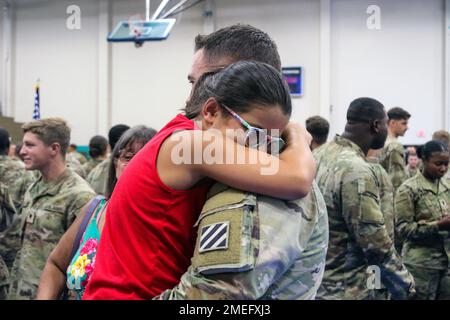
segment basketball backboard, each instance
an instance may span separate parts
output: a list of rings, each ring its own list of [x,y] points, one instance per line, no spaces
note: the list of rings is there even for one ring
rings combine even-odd
[[[119,22],[115,29],[110,33],[107,39],[110,42],[129,42],[142,43],[146,41],[158,41],[167,39],[173,26],[177,19],[157,19],[159,20],[145,21],[138,20],[134,21],[123,21]]]

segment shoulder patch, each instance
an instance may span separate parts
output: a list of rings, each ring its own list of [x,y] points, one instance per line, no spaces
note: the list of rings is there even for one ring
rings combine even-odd
[[[199,253],[210,251],[226,249],[228,248],[229,230],[229,221],[221,222],[208,225],[201,228],[200,240],[199,247]]]

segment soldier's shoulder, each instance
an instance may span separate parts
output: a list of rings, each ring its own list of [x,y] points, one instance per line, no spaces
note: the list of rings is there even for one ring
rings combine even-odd
[[[2,157],[4,158],[0,158],[0,167],[4,167],[8,169],[9,170],[24,170],[25,168],[25,166],[22,161],[8,157]]]
[[[64,182],[62,188],[67,189],[71,189],[77,192],[89,192],[94,193],[94,192],[87,181],[86,181],[81,177],[73,170],[69,168],[68,171],[67,177],[66,177]]]
[[[391,152],[396,151],[403,153],[405,148],[404,147],[399,141],[393,141],[386,145],[385,149],[387,152]]]

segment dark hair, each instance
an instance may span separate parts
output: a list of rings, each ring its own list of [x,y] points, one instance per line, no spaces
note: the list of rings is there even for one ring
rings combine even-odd
[[[10,147],[11,140],[9,132],[5,129],[4,128],[0,128],[0,155],[7,155]]]
[[[219,104],[224,104],[236,112],[240,112],[244,113],[250,110],[255,105],[267,107],[277,105],[281,107],[284,114],[290,116],[292,111],[292,106],[288,87],[281,75],[277,70],[268,64],[252,61],[240,61],[218,71],[205,73],[198,79],[193,88],[191,96],[184,110],[187,118],[192,119],[198,116],[204,103],[211,97],[215,98]]]
[[[121,124],[119,124],[114,126],[109,130],[108,137],[108,138],[111,149],[112,150],[114,149],[115,145],[125,131],[127,131],[130,127],[127,125]]]
[[[385,110],[383,104],[376,100],[371,98],[363,97],[353,100],[348,108],[347,115],[347,121],[357,123],[369,123],[375,120],[383,119],[385,116]]]
[[[115,164],[119,157],[121,152],[129,146],[137,142],[142,143],[142,147],[143,146],[156,135],[157,131],[155,129],[140,125],[131,128],[124,132],[123,134],[117,142],[111,154],[110,158],[110,162],[108,170],[108,176],[106,192],[106,198],[110,198],[117,182],[116,173],[116,166]]]
[[[429,160],[434,152],[449,152],[449,148],[448,145],[440,141],[436,140],[431,140],[424,145],[422,149],[422,158],[424,161]]]
[[[279,71],[281,71],[281,62],[277,47],[274,41],[264,32],[250,25],[238,24],[225,27],[214,32],[208,35],[198,35],[195,39],[195,52],[203,48],[206,59],[229,58],[234,62],[245,60],[253,60],[269,64]]]
[[[312,116],[306,120],[306,128],[308,132],[312,135],[314,141],[315,141],[319,144],[324,144],[327,140],[329,132],[329,123],[327,120],[320,116]]]
[[[408,120],[411,116],[407,111],[399,107],[394,107],[389,110],[387,114],[388,114],[389,121],[390,120]]]
[[[89,155],[94,159],[95,159],[106,154],[107,150],[108,141],[105,137],[100,135],[96,135],[90,139],[89,146]]]
[[[74,149],[77,149],[77,145],[73,143],[68,146]]]

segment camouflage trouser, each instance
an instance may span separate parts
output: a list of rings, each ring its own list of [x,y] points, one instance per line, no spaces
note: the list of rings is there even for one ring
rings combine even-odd
[[[4,300],[7,298],[7,294],[9,283],[9,272],[7,267],[0,255],[0,300]]]
[[[415,280],[416,296],[412,299],[419,300],[450,300],[450,278],[448,275],[446,270],[436,270],[414,266],[408,265],[407,266],[408,269],[413,276]]]

